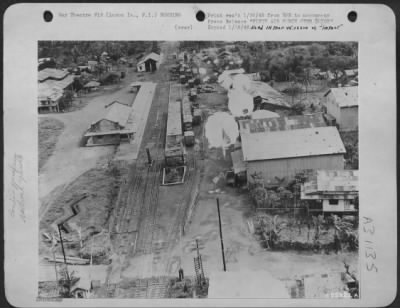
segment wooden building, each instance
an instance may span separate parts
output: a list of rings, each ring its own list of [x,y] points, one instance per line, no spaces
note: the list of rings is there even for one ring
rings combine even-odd
[[[325,93],[325,105],[327,114],[334,118],[336,123],[340,130],[347,131],[351,131],[358,130],[358,86],[352,87],[332,88]]]
[[[151,53],[142,58],[137,64],[137,71],[140,72],[152,72],[157,70],[160,62],[160,55],[154,52],[151,52]]]
[[[74,76],[70,74],[67,70],[62,70],[51,68],[46,68],[38,72],[38,113],[49,112],[61,112],[60,103],[62,98],[63,98],[65,90],[73,90]]]
[[[118,101],[114,101],[106,106],[106,112],[103,117],[102,117],[95,122],[91,124],[85,135],[87,139],[86,146],[119,144],[122,142],[128,142],[134,138],[132,116],[132,108],[129,106]]]
[[[301,186],[301,199],[306,200],[315,201],[323,212],[340,213],[349,213],[357,211],[356,199],[357,199],[359,190],[358,187],[358,170],[316,170],[310,174],[305,182]]]

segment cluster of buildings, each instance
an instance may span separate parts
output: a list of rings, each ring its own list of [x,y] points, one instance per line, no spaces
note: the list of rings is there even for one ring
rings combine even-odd
[[[74,76],[70,74],[69,70],[61,70],[53,68],[46,68],[38,72],[38,109],[39,113],[44,112],[60,112],[60,101],[64,95],[64,91],[69,90],[73,90]]]
[[[345,158],[346,150],[339,131],[358,131],[358,86],[331,88],[324,94],[322,103],[324,108],[324,112],[292,116],[285,116],[283,110],[290,110],[290,106],[279,92],[272,88],[269,84],[256,80],[240,69],[223,72],[219,77],[219,82],[230,91],[241,91],[248,95],[253,107],[253,114],[248,117],[236,117],[239,129],[239,142],[235,143],[235,148],[231,155],[234,173],[237,179],[245,179],[249,184],[261,180],[265,187],[279,187],[289,183],[295,179],[297,175],[307,171],[308,177],[302,188],[301,199],[315,202],[325,212],[356,212],[355,201],[358,197],[358,170],[345,170]]]
[[[344,170],[345,162],[344,156],[346,151],[338,130],[336,126],[327,126],[323,116],[320,112],[319,114],[274,117],[268,118],[239,120],[240,145],[235,146],[235,150],[231,154],[233,165],[233,171],[238,179],[245,177],[248,183],[254,183],[261,179],[265,187],[270,188],[284,186],[294,180],[298,174],[307,174],[306,179],[301,188],[301,199],[312,201],[325,212],[356,212],[355,201],[358,196],[358,170]]]
[[[81,76],[82,72],[92,73],[101,70],[106,73],[112,69],[108,62],[110,58],[106,52],[103,52],[98,60],[88,60],[86,65],[80,65],[68,70],[47,67],[42,68],[44,64],[52,61],[52,58],[40,58],[38,61],[38,66],[39,70],[38,75],[38,113],[51,112],[58,112],[62,111],[62,106],[60,102],[63,98],[66,90],[71,90],[74,94],[77,89],[74,89],[74,79]],[[154,52],[152,52],[139,59],[137,66],[137,72],[151,72],[157,70],[161,61],[161,55]],[[101,84],[96,80],[90,80],[83,85],[83,91],[88,92],[97,89]],[[126,63],[129,61],[123,57],[119,59],[119,63]],[[116,109],[120,107],[112,107]]]

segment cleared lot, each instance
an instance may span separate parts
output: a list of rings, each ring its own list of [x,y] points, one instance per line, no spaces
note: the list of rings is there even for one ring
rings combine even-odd
[[[62,132],[64,128],[64,123],[59,120],[51,118],[40,118],[39,121],[39,171],[53,153],[56,144],[59,136]]]

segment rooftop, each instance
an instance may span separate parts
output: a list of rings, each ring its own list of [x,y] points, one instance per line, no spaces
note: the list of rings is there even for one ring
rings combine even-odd
[[[38,89],[38,101],[42,101],[47,100],[56,101],[63,96],[63,90],[59,88],[55,87],[50,87],[46,84],[44,83],[40,83]]]
[[[64,79],[67,75],[71,74],[66,70],[61,70],[53,68],[46,68],[38,72],[38,78],[39,82],[42,82],[48,79]]]
[[[345,107],[358,106],[358,89],[357,85],[352,87],[347,87],[333,88],[329,89],[325,95],[325,96],[329,94],[330,93],[332,93],[340,107]]]
[[[240,132],[242,134],[250,134],[263,132],[284,131],[296,129],[322,127],[326,126],[323,116],[320,112],[315,114],[284,117],[279,117],[257,118],[243,120],[239,120]]]
[[[347,70],[344,70],[346,76],[350,77],[354,77],[354,76],[358,75],[358,69],[351,69]]]
[[[330,194],[341,193],[345,192],[352,193],[350,192],[357,193],[358,191],[358,170],[316,170],[308,179],[304,184],[303,190],[305,194],[315,194],[326,193]]]
[[[128,119],[131,112],[131,107],[130,107],[125,104],[116,101],[106,107],[107,111],[106,115],[102,118],[118,124],[122,127],[125,127]]]
[[[299,129],[270,132],[265,132],[242,135],[242,144],[244,160],[249,161],[265,160],[286,158],[310,156],[337,154],[341,154],[345,153],[345,149],[337,129],[331,126],[329,127],[322,127]]]
[[[290,108],[290,104],[286,101],[283,95],[272,87],[267,83],[259,81],[251,81],[246,89],[246,90],[251,96],[255,97],[259,96],[260,97],[267,103],[278,105],[283,107]]]
[[[177,135],[182,135],[181,114],[181,102],[177,100],[171,100],[169,101],[168,110],[167,133],[168,136]]]
[[[138,65],[139,65],[148,60],[151,59],[158,62],[159,60],[160,62],[160,55],[154,52],[152,52],[148,54],[140,60],[137,64]]]

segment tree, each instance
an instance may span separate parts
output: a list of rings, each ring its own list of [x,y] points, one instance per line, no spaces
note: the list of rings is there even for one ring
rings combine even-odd
[[[293,105],[292,106],[290,114],[293,115],[302,115],[305,109],[305,107],[303,103],[299,102],[298,102]]]

